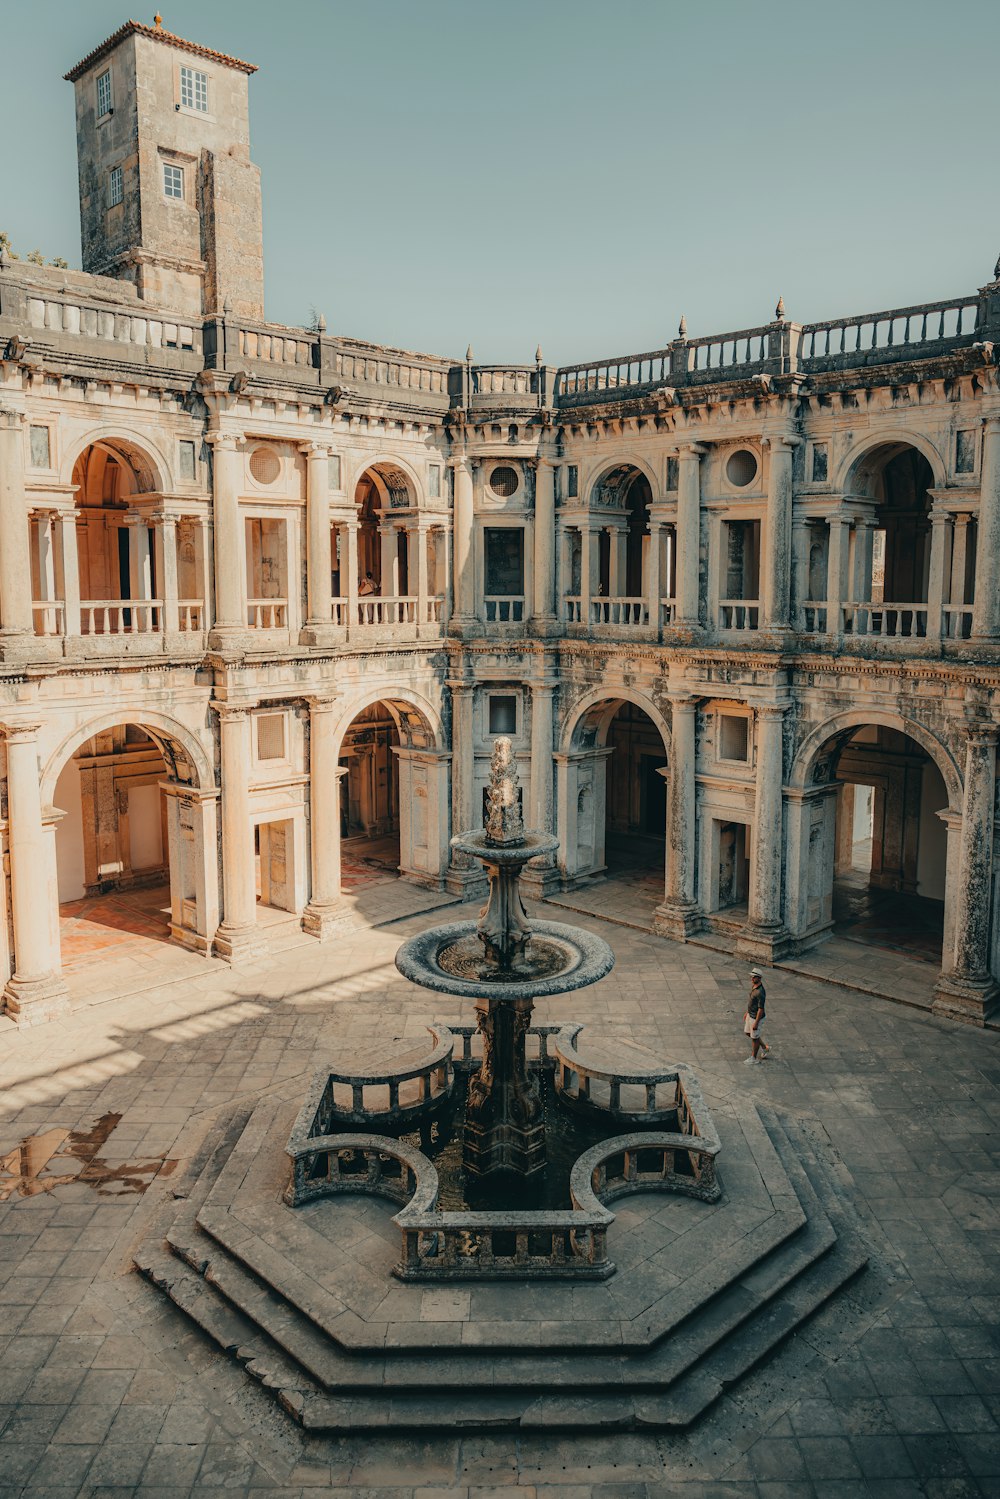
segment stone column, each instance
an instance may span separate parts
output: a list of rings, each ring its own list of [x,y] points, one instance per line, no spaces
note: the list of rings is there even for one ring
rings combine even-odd
[[[379,526],[381,561],[381,584],[380,591],[383,598],[399,596],[399,556],[398,535],[393,522],[382,521]]]
[[[783,782],[783,723],[785,707],[776,705],[758,707],[756,714],[756,786],[752,841],[752,861],[749,897],[749,922],[740,937],[737,950],[746,955],[772,961],[781,954],[785,934],[782,922]]]
[[[418,522],[408,533],[408,566],[412,568],[414,547],[416,552],[416,574],[417,618],[418,628],[425,627],[429,622],[429,604],[428,529],[426,523]],[[408,583],[408,587],[412,593],[412,573]]]
[[[216,703],[212,705],[219,716],[221,749],[223,920],[216,934],[216,952],[234,962],[250,958],[265,950],[267,943],[258,931],[256,921],[256,885],[249,780],[251,757],[251,706]]]
[[[6,726],[8,833],[15,970],[4,991],[4,1011],[20,1025],[36,1024],[70,1008],[61,973],[53,905],[58,900],[53,838],[43,825],[37,737],[41,725],[37,722]]]
[[[763,628],[771,630],[787,630],[791,621],[790,610],[791,536],[793,495],[792,474],[793,451],[798,439],[787,436],[771,436],[770,441],[769,480],[764,542],[763,571]]]
[[[163,601],[163,629],[168,634],[176,634],[180,630],[178,581],[177,522],[175,517],[165,515],[157,518],[155,523],[160,531],[160,544],[157,550],[158,576],[156,582],[157,596]]]
[[[348,770],[338,764],[335,741],[336,703],[335,697],[312,697],[310,702],[310,837],[312,882],[311,897],[304,914],[303,928],[322,941],[330,937],[336,929],[340,907],[341,885],[340,843],[341,833],[341,780]]]
[[[4,659],[23,657],[29,649],[33,634],[29,525],[24,482],[23,413],[0,409],[0,655]]]
[[[842,613],[844,601],[845,546],[848,536],[842,515],[836,514],[829,518],[829,532],[827,568],[826,632],[837,637],[842,634],[843,620]]]
[[[995,578],[1000,557],[1000,412],[985,417],[982,454],[974,604],[972,630],[972,639],[1000,639],[1000,591]]]
[[[211,644],[222,647],[243,635],[247,627],[245,594],[244,549],[239,501],[242,475],[242,436],[233,433],[213,432],[205,439],[213,445],[213,509],[215,565],[215,621]]]
[[[77,539],[77,513],[75,508],[59,511],[56,517],[58,529],[58,558],[62,595],[64,603],[63,618],[64,633],[68,637],[79,637],[81,630],[79,567]]]
[[[661,587],[661,522],[651,519],[649,523],[649,535],[646,572],[646,583],[645,590],[647,602],[649,626],[655,631],[659,632],[661,609],[660,601]]]
[[[695,878],[697,846],[696,801],[696,739],[698,700],[694,696],[678,695],[670,698],[672,712],[671,735],[671,755],[667,780],[666,869],[664,902],[654,912],[653,925],[655,932],[683,941],[699,927],[700,915],[695,897]]]
[[[981,1026],[997,1012],[998,986],[991,970],[991,911],[997,747],[997,728],[991,724],[970,726],[966,731],[965,778],[958,881],[955,902],[953,967],[942,975],[935,989],[934,1012]]]
[[[341,580],[341,593],[347,600],[347,623],[349,638],[359,627],[358,590],[359,586],[358,541],[358,524],[356,520],[349,520],[342,527],[342,536],[347,540],[343,550],[342,564],[346,569],[346,589],[343,574]]]
[[[530,812],[526,808],[525,825],[535,831],[549,832],[553,831],[553,783],[554,779],[553,708],[554,685],[549,681],[531,682]],[[549,854],[533,861],[525,867],[521,882],[536,898],[540,898],[559,883],[553,855]]]
[[[452,834],[478,829],[482,823],[481,811],[475,807],[475,777],[473,703],[473,686],[461,680],[448,682],[451,693],[452,711],[452,818]],[[470,856],[452,849],[451,862],[446,880],[446,887],[456,895],[471,895],[485,888],[486,876],[481,867],[474,864]]]
[[[332,556],[329,505],[329,448],[322,443],[310,442],[301,445],[299,450],[306,455],[307,473],[306,538],[307,594],[307,619],[302,638],[304,643],[316,645],[328,644],[332,638]],[[294,592],[290,579],[289,595]]]
[[[539,457],[536,467],[534,529],[534,601],[532,629],[535,634],[547,635],[553,633],[556,623],[554,602],[555,586],[556,525],[555,514],[555,467],[548,458]]]
[[[926,637],[929,641],[939,642],[942,634],[943,608],[945,599],[946,547],[950,517],[947,512],[933,507],[930,514],[931,534],[928,579]],[[916,619],[912,628],[916,634]]]
[[[610,558],[609,575],[609,597],[624,597],[627,581],[627,532],[621,527],[609,527],[609,554]]]
[[[474,529],[474,505],[472,472],[469,460],[463,455],[452,460],[454,481],[453,536],[453,578],[454,618],[460,634],[464,629],[474,629],[477,619],[475,592],[475,568],[473,543]]]
[[[589,626],[592,594],[592,555],[595,551],[599,557],[599,548],[594,547],[592,530],[589,520],[583,520],[580,525],[580,620],[585,626]]]
[[[678,486],[677,542],[678,547],[676,623],[690,629],[699,625],[700,506],[700,459],[707,450],[703,444],[687,443],[679,449]]]
[[[793,520],[791,532],[792,580],[792,606],[789,617],[796,629],[806,630],[806,607],[809,603],[810,560],[812,529],[806,521],[800,518]]]

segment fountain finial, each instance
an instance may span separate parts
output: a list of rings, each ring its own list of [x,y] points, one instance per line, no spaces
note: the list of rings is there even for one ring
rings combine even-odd
[[[524,825],[520,805],[518,773],[510,738],[501,737],[495,740],[491,762],[490,781],[487,794],[486,842],[493,846],[509,846],[524,843]]]

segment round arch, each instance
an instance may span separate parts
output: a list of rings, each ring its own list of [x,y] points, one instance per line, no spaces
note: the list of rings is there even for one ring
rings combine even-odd
[[[853,448],[841,465],[833,486],[844,494],[860,493],[856,487],[859,477],[879,450],[886,450],[887,460],[910,448],[915,450],[925,458],[931,468],[934,487],[944,487],[947,477],[946,462],[938,450],[924,435],[898,428],[891,428],[878,432],[874,432]]]
[[[594,745],[605,745],[611,722],[623,702],[629,702],[647,715],[657,729],[662,739],[667,760],[671,759],[671,738],[669,726],[651,699],[633,688],[623,686],[595,688],[571,704],[566,716],[560,742],[560,751],[566,755],[579,745],[574,743],[584,726]]]
[[[43,806],[51,805],[60,772],[73,753],[85,742],[101,732],[120,724],[131,724],[147,733],[160,750],[168,767],[186,762],[193,773],[195,786],[202,791],[214,787],[214,774],[209,756],[193,732],[174,719],[155,710],[144,709],[133,714],[119,708],[109,710],[70,732],[49,758],[42,776],[40,791]]]
[[[593,501],[594,492],[601,483],[620,470],[629,470],[628,475],[623,473],[620,482],[623,497],[636,474],[644,476],[650,487],[651,503],[655,503],[660,499],[658,479],[652,466],[643,459],[627,456],[610,461],[606,460],[597,463],[587,477],[582,489],[589,503]]]
[[[359,459],[351,476],[347,492],[353,502],[359,482],[370,472],[375,476],[391,505],[393,497],[405,496],[412,505],[420,505],[422,498],[422,486],[415,470],[408,462],[394,455],[383,454]]]
[[[385,703],[395,721],[401,744],[413,747],[438,749],[442,746],[443,729],[439,710],[423,695],[408,688],[404,697],[391,687],[374,688],[344,704],[344,711],[334,731],[334,749],[338,755],[346,733],[360,713],[379,702]]]
[[[858,727],[879,726],[905,733],[924,749],[941,773],[948,794],[950,811],[961,811],[963,790],[961,773],[949,750],[933,733],[915,721],[887,710],[870,708],[846,711],[828,720],[810,732],[796,754],[788,784],[797,791],[808,789],[821,754],[830,741],[839,738],[846,740]]]
[[[65,454],[60,477],[62,483],[71,485],[74,470],[79,459],[89,447],[102,447],[126,464],[137,478],[140,493],[159,493],[172,487],[171,466],[161,449],[144,432],[138,440],[134,433],[125,432],[115,423],[104,423],[78,437]]]

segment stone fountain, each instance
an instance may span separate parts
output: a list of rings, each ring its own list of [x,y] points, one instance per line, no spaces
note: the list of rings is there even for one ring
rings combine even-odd
[[[505,1172],[530,1178],[543,1171],[546,1163],[545,1132],[537,1074],[528,1070],[525,1045],[536,997],[584,988],[606,975],[615,963],[612,949],[602,939],[562,923],[529,921],[520,896],[520,875],[528,861],[558,848],[557,836],[524,830],[516,764],[509,738],[498,738],[493,749],[485,829],[455,834],[451,846],[482,861],[489,876],[489,899],[478,920],[432,928],[404,944],[396,955],[396,966],[405,977],[424,987],[475,999],[483,1052],[481,1067],[469,1081],[462,1153],[466,1170],[479,1177]]]

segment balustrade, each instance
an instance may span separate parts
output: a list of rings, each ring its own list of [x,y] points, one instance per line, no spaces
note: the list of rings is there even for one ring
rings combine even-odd
[[[661,626],[666,626],[671,625],[675,622],[677,615],[677,603],[676,598],[661,598],[660,603],[660,622]]]
[[[827,628],[827,607],[825,603],[804,602],[799,607],[799,618],[798,629],[804,633],[825,633]]]
[[[178,628],[183,633],[193,633],[201,631],[204,627],[204,600],[183,599],[178,601]]]
[[[799,355],[804,365],[817,365],[840,356],[852,356],[871,350],[889,350],[895,347],[907,347],[969,336],[975,331],[978,300],[975,296],[802,325]]]
[[[65,603],[59,600],[36,601],[32,603],[34,626],[34,634],[38,637],[62,637],[65,633]]]
[[[163,601],[144,599],[114,599],[110,600],[81,600],[81,635],[115,635],[119,636],[161,632],[163,627]]]
[[[250,627],[257,629],[287,628],[287,600],[278,598],[258,599],[247,600],[247,617]]]
[[[590,601],[591,624],[609,625],[627,627],[644,625],[648,623],[648,606],[645,598],[621,597],[599,597]]]
[[[872,636],[884,638],[917,638],[926,636],[928,611],[926,602],[907,603],[865,602],[845,604],[843,610],[843,628],[845,633],[861,636]]]
[[[176,348],[197,352],[202,351],[202,331],[193,325],[87,305],[80,301],[59,298],[28,296],[27,303],[29,322],[32,328],[149,348]]]
[[[524,601],[524,595],[510,596],[488,595],[484,599],[486,622],[491,623],[511,623],[523,621]]]
[[[960,605],[946,605],[943,609],[943,632],[946,638],[953,639],[970,639],[972,630],[973,605],[968,604]]]
[[[719,601],[719,627],[726,630],[743,631],[752,631],[759,629],[759,617],[760,605],[759,600],[728,599]]]

